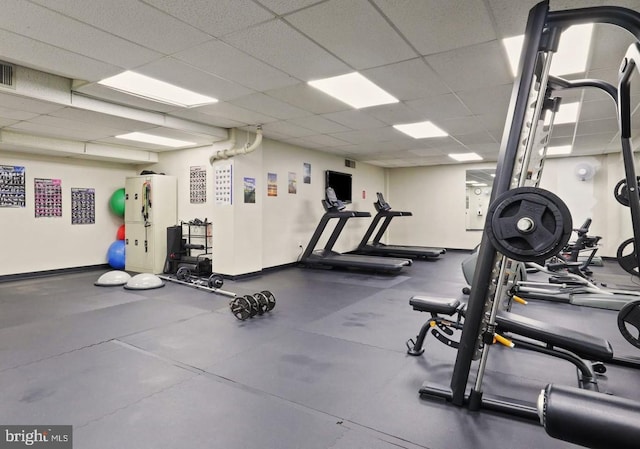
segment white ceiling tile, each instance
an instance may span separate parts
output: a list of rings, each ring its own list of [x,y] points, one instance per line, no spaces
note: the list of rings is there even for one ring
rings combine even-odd
[[[484,126],[480,120],[472,116],[464,117],[448,119],[443,119],[438,121],[438,126],[440,127],[449,134],[456,137],[481,134],[486,133]]]
[[[505,52],[497,41],[475,45],[425,57],[426,61],[454,92],[468,90],[471,85],[477,88],[496,86],[513,83],[513,79],[510,73]]]
[[[438,150],[431,148],[424,148],[420,149],[408,150],[414,155],[423,157],[428,156],[441,156],[441,152]]]
[[[425,0],[409,2],[405,0],[373,0],[400,31],[422,55],[437,53],[492,40],[496,38],[490,15],[482,0]]]
[[[618,122],[614,117],[609,119],[595,120],[582,122],[582,121],[578,123],[577,130],[577,135],[583,135],[596,134],[610,132],[613,134],[618,131]]]
[[[494,139],[487,131],[481,131],[463,135],[454,135],[455,139],[465,145],[480,144],[491,144],[499,146],[499,142]]]
[[[360,130],[337,133],[333,133],[332,136],[350,143],[357,144],[373,143],[380,142],[397,140],[402,138],[403,134],[396,130],[390,126],[386,126],[388,127],[366,130]]]
[[[264,94],[262,93],[257,93],[245,96],[230,101],[230,103],[241,107],[266,114],[284,120],[300,117],[310,116],[309,112],[291,105],[285,102]]]
[[[283,141],[292,145],[298,146],[303,148],[316,149],[320,149],[324,147],[321,143],[315,142],[310,141],[308,138],[304,137],[305,138],[285,138]]]
[[[361,110],[348,110],[344,111],[323,114],[323,117],[355,130],[369,129],[383,127],[385,123],[369,115],[365,112]]]
[[[26,132],[31,134],[61,138],[69,140],[90,141],[104,136],[91,131],[86,131],[79,129],[74,130],[66,128],[61,128],[56,126],[52,126],[22,121],[24,122],[19,122],[7,128],[8,129],[24,133]]]
[[[413,58],[416,54],[367,0],[331,0],[286,16],[286,19],[299,30],[354,68],[359,69],[374,67]]]
[[[30,120],[30,123],[39,125],[43,125],[67,130],[80,131],[90,133],[94,139],[118,135],[128,130],[110,128],[106,126],[86,123],[59,117],[56,117],[48,115],[42,115]]]
[[[436,95],[450,92],[447,86],[443,83],[435,72],[427,66],[423,59],[418,58],[363,71],[362,74],[395,97],[401,100],[406,100]]]
[[[497,156],[499,152],[500,146],[499,144],[494,142],[495,143],[478,143],[468,144],[464,146],[470,151],[481,155],[485,160],[487,155],[492,156]]]
[[[286,14],[296,10],[304,8],[324,0],[258,0],[258,2],[278,14]]]
[[[88,57],[16,34],[0,29],[0,53],[2,60],[50,73],[66,77],[91,81],[96,81],[121,72],[123,68],[105,63],[92,58]]]
[[[254,91],[240,85],[207,73],[175,59],[168,57],[140,67],[135,71],[142,74],[189,89],[201,94],[208,95],[223,101],[249,94]]]
[[[569,123],[565,124],[554,124],[552,135],[556,137],[560,137],[573,136],[575,132],[575,123]]]
[[[411,123],[417,122],[425,120],[424,116],[421,112],[409,107],[403,103],[394,103],[392,104],[376,106],[365,109],[368,114],[389,125],[393,125]]]
[[[248,110],[226,102],[220,102],[215,104],[203,106],[196,109],[199,112],[215,117],[219,117],[224,119],[228,119],[248,125],[253,125],[277,122],[276,118],[257,112]]]
[[[618,66],[622,60],[629,46],[634,40],[633,36],[627,31],[620,28],[609,25],[601,24],[595,24],[591,44],[592,48],[591,53],[591,59],[588,66],[592,69],[604,69]]]
[[[13,119],[5,118],[0,115],[0,127],[6,127],[14,124],[18,122],[18,120]]]
[[[127,68],[131,68],[159,57],[161,54],[106,32],[94,28],[88,25],[38,5],[20,0],[3,0],[3,11],[0,15],[0,28],[42,42],[111,64]],[[29,26],[25,26],[24,18],[28,18]]]
[[[140,1],[122,0],[33,0],[38,3],[49,8],[94,26],[98,28],[164,54],[170,54],[210,39],[207,34]],[[183,4],[188,2],[177,2]]]
[[[144,0],[144,1],[173,16],[207,33],[217,37],[230,33],[273,18],[274,15],[250,0],[192,0],[186,1],[164,0]]]
[[[585,135],[576,135],[574,142],[574,152],[597,150],[602,152],[613,141],[616,136],[616,132],[609,132],[607,133]],[[620,147],[620,142],[617,138],[616,143]]]
[[[508,108],[514,83],[510,83],[504,85],[480,88],[481,89],[465,90],[457,92],[457,95],[470,111],[478,115],[487,113],[502,112],[506,112]]]
[[[510,0],[488,0],[490,8],[496,22],[498,38],[512,37],[517,35],[524,34],[529,10],[539,1],[537,0],[520,0],[516,1]]]
[[[455,94],[446,94],[419,99],[406,102],[407,106],[422,115],[422,120],[430,120],[437,124],[439,122],[445,119],[468,116],[473,115],[459,99]]]
[[[24,120],[28,120],[38,116],[40,113],[26,112],[28,111],[19,110],[8,107],[0,106],[0,117],[6,120],[20,121]],[[3,97],[3,96],[0,95],[0,105]]]
[[[304,127],[322,134],[333,133],[347,131],[352,129],[321,116],[315,115],[306,117],[292,119],[288,121],[296,125],[302,126]]]
[[[343,147],[349,144],[348,142],[328,135],[318,134],[320,135],[313,135],[309,136],[304,140],[317,144],[321,147]]]
[[[306,81],[344,74],[352,71],[348,66],[281,20],[274,20],[225,36],[223,40],[233,46],[299,79]]]
[[[204,71],[225,79],[259,91],[278,88],[299,83],[299,80],[219,40],[211,40],[195,47],[190,48],[173,55],[174,58],[181,60]]]
[[[582,102],[580,109],[580,115],[579,117],[580,121],[586,121],[610,118],[617,118],[615,104],[612,100],[606,99],[608,100],[592,101],[588,101]]]
[[[178,111],[173,111],[170,115],[207,124],[224,128],[243,127],[245,123],[218,116],[209,115],[201,112],[196,108],[191,108]]]
[[[313,131],[300,126],[295,125],[284,121],[280,121],[278,122],[268,123],[263,126],[264,129],[268,131],[273,131],[282,135],[293,137],[304,137],[308,136],[317,135],[317,133]]]
[[[315,114],[322,114],[349,110],[353,110],[352,107],[306,84],[300,84],[278,89],[266,91],[265,93],[273,97],[303,109],[305,109]]]

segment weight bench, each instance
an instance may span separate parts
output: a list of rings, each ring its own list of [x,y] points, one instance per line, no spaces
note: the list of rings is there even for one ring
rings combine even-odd
[[[606,369],[603,363],[613,359],[613,348],[607,340],[587,334],[508,312],[500,312],[496,319],[496,333],[502,334],[509,333],[508,337],[515,346],[534,351],[569,361],[577,367],[579,374],[579,384],[582,388],[597,391],[597,380],[594,372],[603,373]],[[440,341],[456,349],[458,343],[448,337],[453,333],[449,328],[462,329],[465,309],[457,299],[434,298],[422,296],[414,296],[409,301],[414,310],[431,313],[431,318],[422,327],[415,341],[411,339],[407,342],[408,354],[416,356],[422,354],[424,339],[431,328],[432,334]],[[441,316],[450,317],[457,313],[456,322]],[[522,340],[517,337],[523,337],[540,343]],[[596,362],[592,364],[584,360]]]

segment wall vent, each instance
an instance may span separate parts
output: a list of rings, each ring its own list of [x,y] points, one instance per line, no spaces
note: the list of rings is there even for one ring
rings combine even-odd
[[[0,87],[4,87],[15,88],[14,81],[14,74],[15,70],[13,65],[0,61]]]
[[[356,162],[353,160],[345,159],[345,167],[356,168]]]

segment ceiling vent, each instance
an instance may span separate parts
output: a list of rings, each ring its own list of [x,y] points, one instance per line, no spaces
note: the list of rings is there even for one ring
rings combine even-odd
[[[14,81],[14,66],[10,64],[4,62],[0,62],[0,87],[15,88]]]
[[[345,159],[345,167],[356,168],[356,162],[353,160]]]

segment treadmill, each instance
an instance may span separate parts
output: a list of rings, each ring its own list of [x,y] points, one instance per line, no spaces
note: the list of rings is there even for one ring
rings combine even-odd
[[[362,270],[395,273],[399,272],[403,267],[412,265],[412,261],[408,259],[392,258],[351,254],[343,254],[332,250],[337,239],[349,219],[355,217],[371,217],[369,212],[348,211],[343,203],[338,200],[333,189],[329,187],[326,191],[326,199],[321,201],[326,211],[299,261],[305,266],[353,268]],[[328,223],[333,219],[338,219],[338,223],[331,234],[324,248],[315,250],[316,246]]]
[[[430,259],[437,258],[441,255],[446,253],[446,249],[442,248],[435,248],[419,246],[395,245],[389,245],[379,242],[394,217],[401,217],[412,216],[412,212],[407,212],[392,210],[391,207],[385,200],[382,193],[378,192],[377,195],[378,200],[374,203],[377,213],[355,252],[359,254],[377,255],[384,256],[395,256],[426,259]],[[373,240],[369,241],[371,236],[382,219],[384,220]]]

